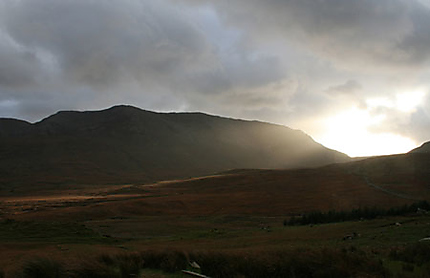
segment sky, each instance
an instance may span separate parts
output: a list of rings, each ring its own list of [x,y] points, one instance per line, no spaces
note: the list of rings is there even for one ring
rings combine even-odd
[[[154,111],[197,111],[229,117],[271,122],[302,130],[324,145],[352,156],[380,155],[406,152],[430,139],[430,0],[155,0],[1,0],[0,5],[0,117],[11,117],[35,122],[60,110],[97,110],[120,104],[127,104]]]

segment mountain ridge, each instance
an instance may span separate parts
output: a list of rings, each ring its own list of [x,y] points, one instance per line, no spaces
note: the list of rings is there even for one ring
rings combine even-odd
[[[54,184],[71,183],[94,183],[142,182],[192,176],[204,175],[236,168],[261,168],[265,169],[314,167],[351,160],[345,154],[329,149],[316,142],[308,135],[301,131],[278,125],[262,122],[227,118],[200,113],[161,113],[144,110],[131,106],[121,105],[98,111],[61,111],[47,117],[36,123],[0,119],[0,127],[9,126],[0,130],[0,162],[1,184],[30,183]]]
[[[410,151],[409,153],[430,153],[430,141],[424,143],[420,146]]]

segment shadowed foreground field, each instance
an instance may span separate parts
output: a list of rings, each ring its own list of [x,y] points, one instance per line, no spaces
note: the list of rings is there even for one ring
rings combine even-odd
[[[35,192],[6,192],[0,199],[0,268],[7,277],[184,277],[179,270],[186,269],[203,273],[211,277],[428,277],[430,273],[430,242],[422,239],[430,237],[430,215],[424,212],[366,220],[303,226],[285,226],[285,219],[310,211],[346,210],[369,207],[390,208],[428,199],[428,186],[422,179],[411,178],[402,171],[397,179],[388,178],[366,164],[336,165],[313,169],[283,170],[238,170],[214,176],[156,183],[108,186],[66,185],[60,189]],[[191,267],[191,262],[196,262],[201,269]]]
[[[419,240],[430,235],[430,215],[410,215],[364,221],[348,222],[309,226],[283,226],[280,217],[271,218],[238,216],[187,217],[165,217],[147,216],[99,221],[71,222],[56,222],[36,220],[5,220],[0,224],[1,234],[1,267],[8,277],[136,277],[128,275],[141,273],[142,277],[182,277],[179,270],[186,269],[201,272],[212,277],[426,277],[430,274],[430,243]],[[58,271],[60,276],[36,276],[37,271],[51,272]],[[194,269],[189,265],[196,261],[201,269]]]

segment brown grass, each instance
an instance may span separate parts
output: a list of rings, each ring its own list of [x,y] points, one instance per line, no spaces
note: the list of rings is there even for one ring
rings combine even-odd
[[[331,209],[348,210],[354,208],[375,206],[389,208],[411,203],[415,200],[399,197],[371,187],[362,176],[365,175],[379,186],[414,197],[419,193],[421,198],[428,199],[429,189],[426,183],[429,179],[424,170],[390,171],[376,167],[370,161],[363,164],[354,163],[313,169],[279,170],[253,170],[237,171],[215,176],[148,184],[105,186],[89,185],[69,186],[54,191],[44,190],[34,197],[16,192],[7,194],[0,198],[0,222],[9,217],[19,222],[42,223],[49,229],[49,223],[69,223],[81,225],[108,240],[104,242],[83,242],[79,235],[65,243],[53,242],[50,238],[34,240],[29,230],[27,236],[8,243],[0,237],[0,269],[6,270],[16,268],[25,260],[41,256],[59,259],[60,263],[73,262],[76,258],[94,256],[106,252],[114,254],[119,251],[163,250],[167,247],[194,253],[210,251],[217,252],[273,252],[281,250],[290,250],[303,247],[311,249],[346,245],[341,238],[353,232],[363,233],[362,238],[355,240],[359,246],[376,246],[383,249],[395,244],[408,244],[430,235],[429,227],[425,219],[414,219],[398,228],[390,224],[403,221],[403,218],[362,222],[286,228],[281,225],[287,216],[315,210],[327,211]]]

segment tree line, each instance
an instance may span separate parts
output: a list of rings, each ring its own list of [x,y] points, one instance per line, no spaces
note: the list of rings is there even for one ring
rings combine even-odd
[[[304,225],[317,224],[341,222],[357,220],[367,220],[385,216],[396,216],[414,213],[421,213],[426,214],[430,209],[430,203],[426,201],[422,201],[411,204],[388,209],[384,209],[375,207],[369,208],[369,207],[353,209],[349,211],[341,211],[331,210],[327,212],[315,211],[298,216],[299,217],[294,216],[289,219],[285,219],[283,223],[285,226]]]

